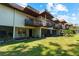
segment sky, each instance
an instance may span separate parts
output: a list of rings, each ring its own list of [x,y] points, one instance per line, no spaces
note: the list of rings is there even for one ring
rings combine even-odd
[[[19,5],[23,6],[24,7],[28,5],[32,6],[34,8],[42,12],[43,11],[46,9],[54,16],[59,19],[63,19],[67,21],[69,23],[79,25],[79,3],[20,3]]]

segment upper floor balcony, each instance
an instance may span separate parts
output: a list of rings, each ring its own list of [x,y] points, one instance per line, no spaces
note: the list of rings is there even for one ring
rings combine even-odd
[[[36,20],[32,19],[25,19],[25,26],[42,26],[42,25],[41,21]]]
[[[49,27],[53,27],[53,23],[50,22],[43,19],[39,20],[41,19],[25,19],[25,26],[40,26]]]

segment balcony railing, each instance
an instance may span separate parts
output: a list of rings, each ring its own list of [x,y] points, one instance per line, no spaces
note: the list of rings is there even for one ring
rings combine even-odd
[[[56,24],[55,25],[53,28],[56,29],[62,29],[62,25]]]
[[[31,25],[33,24],[33,20],[29,19],[25,19],[25,26],[28,25],[26,26]]]
[[[30,19],[25,19],[25,26],[42,26],[49,27],[53,27],[54,26],[53,23],[49,22],[44,21],[46,22],[43,21]]]
[[[47,27],[53,27],[53,24],[49,22],[47,22]]]
[[[33,21],[33,25],[36,26],[42,26],[42,22],[40,21]]]
[[[31,19],[25,19],[25,26],[29,26],[27,25],[34,26],[42,26],[42,22],[40,21],[35,20]]]

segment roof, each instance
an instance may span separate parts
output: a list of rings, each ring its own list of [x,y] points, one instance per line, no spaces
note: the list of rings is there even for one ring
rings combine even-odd
[[[58,19],[57,20],[53,20],[53,22],[58,23],[60,22]]]
[[[46,10],[39,15],[47,18],[47,19],[51,19],[55,17],[53,16]]]
[[[28,6],[24,8],[25,13],[30,14],[30,15],[35,17],[39,16],[39,11],[38,11],[30,6]]]
[[[11,8],[13,8],[25,13],[35,17],[40,16],[38,15],[40,14],[35,11],[31,9],[33,8],[25,7],[25,8],[15,3],[2,3],[2,4],[7,6]]]
[[[27,9],[28,8],[37,13],[38,13],[40,12],[29,5],[27,5]]]
[[[58,21],[62,22],[60,23],[68,23],[63,19],[62,19]]]
[[[0,3],[11,8],[18,9],[16,10],[23,11],[24,9],[25,8],[14,3]]]

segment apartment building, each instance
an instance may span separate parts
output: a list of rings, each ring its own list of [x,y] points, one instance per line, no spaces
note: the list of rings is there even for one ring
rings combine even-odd
[[[29,6],[25,7],[25,8],[16,4],[12,3],[3,3],[5,4],[0,4],[0,37],[3,38],[3,37],[8,38],[12,38],[27,37],[39,37],[39,38],[43,37],[52,36],[53,32],[53,28],[55,23],[54,22],[52,19],[54,18],[46,9],[45,11],[41,13],[38,11]]]

